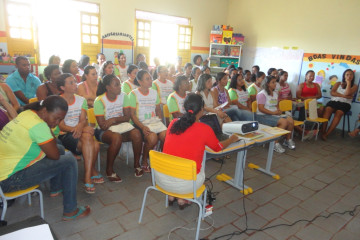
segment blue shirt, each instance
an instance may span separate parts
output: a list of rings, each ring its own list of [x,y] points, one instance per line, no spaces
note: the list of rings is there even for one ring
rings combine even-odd
[[[9,86],[13,92],[20,91],[24,94],[26,98],[30,99],[36,97],[36,91],[41,82],[38,77],[34,76],[33,74],[29,73],[26,79],[26,83],[21,76],[17,69],[15,72],[10,75],[6,78],[6,82]],[[18,98],[16,97],[18,101],[21,106],[25,105],[25,103]]]

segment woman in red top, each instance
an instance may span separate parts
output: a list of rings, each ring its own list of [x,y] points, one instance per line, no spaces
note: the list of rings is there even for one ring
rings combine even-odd
[[[207,146],[215,151],[220,151],[232,143],[237,141],[238,137],[234,135],[230,136],[229,139],[219,142],[212,129],[207,125],[198,121],[204,115],[204,102],[201,96],[193,93],[189,93],[184,102],[184,108],[186,113],[181,117],[172,121],[169,126],[166,135],[163,152],[172,155],[192,160],[196,162],[197,166],[197,174],[196,187],[199,188],[203,184],[205,177],[204,167],[202,165],[203,156],[206,145]],[[167,191],[183,194],[190,193],[193,189],[193,185],[192,181],[183,180],[175,178],[156,172],[155,175],[158,185]],[[181,199],[178,199],[179,209],[183,209],[185,205],[185,200]],[[174,197],[169,196],[169,201],[171,205],[174,200]]]
[[[305,82],[298,85],[297,89],[296,94],[297,99],[301,99],[303,101],[307,99],[318,99],[322,97],[321,90],[319,84],[313,82],[315,78],[315,72],[312,70],[310,70],[306,72],[305,77]],[[299,114],[299,119],[297,120],[303,121],[305,118],[305,113],[304,108],[301,108]],[[323,107],[318,108],[318,116],[322,116]]]

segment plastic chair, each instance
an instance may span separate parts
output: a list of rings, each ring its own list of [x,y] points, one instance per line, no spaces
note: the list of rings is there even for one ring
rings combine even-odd
[[[32,98],[29,99],[29,104],[35,102],[39,101],[38,100],[38,98],[36,97]]]
[[[139,219],[139,223],[141,223],[147,195],[148,191],[152,189],[162,192],[166,195],[165,206],[168,207],[168,195],[187,200],[196,203],[199,207],[198,221],[197,226],[195,239],[199,239],[200,219],[204,220],[205,213],[206,197],[207,193],[206,188],[204,184],[196,190],[196,186],[195,182],[197,177],[196,170],[196,163],[195,161],[182,158],[151,150],[149,154],[150,158],[150,165],[152,170],[151,172],[153,185],[146,188],[144,195],[142,206]],[[155,171],[177,178],[185,180],[193,180],[193,192],[186,194],[180,194],[173,192],[169,192],[159,187],[155,179]],[[200,197],[203,196],[203,199]]]
[[[323,123],[328,122],[328,119],[322,118],[311,119],[307,117],[307,113],[309,108],[309,102],[313,100],[314,99],[307,99],[304,101],[305,113],[305,119],[304,123],[308,122],[312,122],[316,123],[317,127],[316,137],[315,140],[317,140],[318,135],[320,128],[320,124]],[[303,129],[302,138],[303,139],[304,134],[305,130],[305,126]]]
[[[350,132],[350,116],[352,116],[352,111],[349,111],[345,113],[343,117],[343,123],[342,132],[342,136],[344,139],[345,131],[345,120],[347,117],[348,132]]]
[[[292,101],[290,100],[281,100],[279,103],[279,108],[282,112],[286,112],[288,111],[292,112]],[[305,122],[301,121],[294,120],[294,126],[302,126],[305,124],[303,123]],[[292,139],[293,137],[294,130],[292,133]]]
[[[255,121],[257,109],[257,101],[253,101],[251,106],[252,106],[253,117],[253,121]]]
[[[28,195],[28,202],[30,206],[31,204],[31,193],[36,192],[39,194],[40,208],[40,214],[42,219],[44,219],[43,197],[42,192],[38,189],[36,189],[40,186],[38,185],[34,185],[36,186],[33,186],[24,190],[17,191],[8,193],[4,193],[0,186],[0,196],[3,202],[3,208],[1,217],[1,221],[3,221],[5,219],[5,215],[7,210],[7,200],[15,199],[16,198],[26,195]]]
[[[163,117],[164,117],[163,121],[165,125],[166,127],[167,125],[166,119],[168,119],[170,120],[170,113],[167,105],[165,105],[167,104],[163,105]]]

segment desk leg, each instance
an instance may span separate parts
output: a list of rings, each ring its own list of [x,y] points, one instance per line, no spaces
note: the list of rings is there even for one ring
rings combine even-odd
[[[269,147],[267,160],[266,165],[266,169],[264,169],[257,165],[250,163],[249,163],[248,167],[252,169],[255,169],[271,176],[275,179],[278,180],[280,179],[280,177],[279,175],[274,173],[269,170],[271,170],[271,166],[272,162],[273,154],[274,149],[275,141],[271,141],[269,144]]]
[[[243,151],[239,151],[237,154],[237,160],[235,170],[234,179],[233,179],[228,175],[224,173],[217,175],[217,179],[221,181],[223,181],[236,188],[240,190],[240,192],[244,194],[245,195],[249,194],[253,192],[252,188],[245,185],[243,185],[243,180],[245,165],[246,159],[246,155],[247,151],[245,150]]]

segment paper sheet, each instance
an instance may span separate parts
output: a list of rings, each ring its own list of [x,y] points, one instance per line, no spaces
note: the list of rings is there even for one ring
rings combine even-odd
[[[17,240],[21,239],[32,240],[52,240],[54,239],[52,235],[48,224],[43,224],[36,226],[22,229],[5,235],[1,236],[0,237],[1,240]]]

